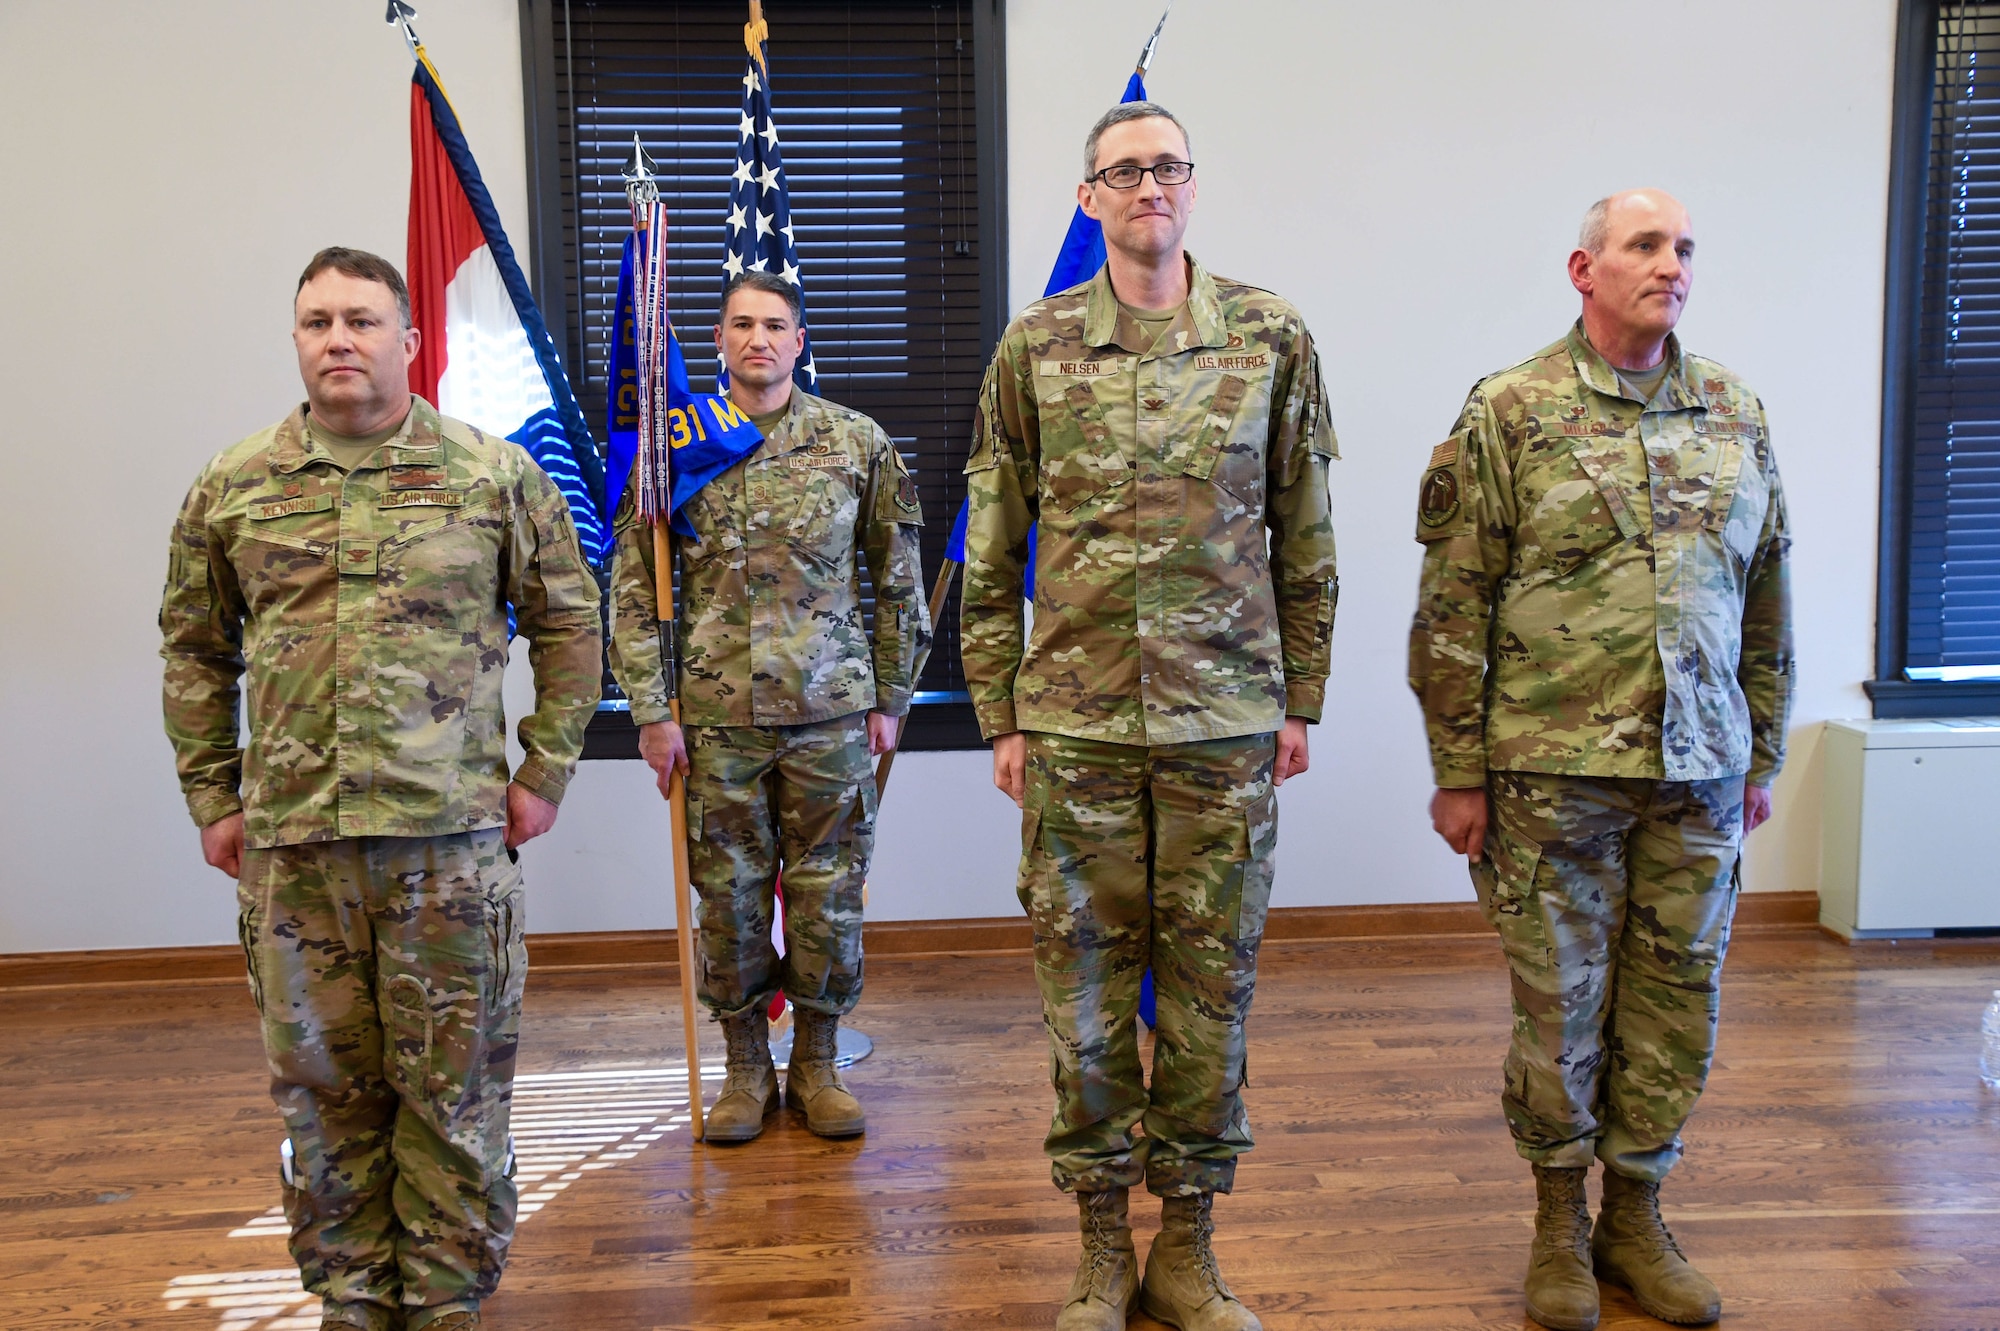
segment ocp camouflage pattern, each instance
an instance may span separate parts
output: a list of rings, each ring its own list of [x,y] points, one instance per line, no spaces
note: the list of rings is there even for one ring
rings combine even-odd
[[[713,726],[786,725],[822,721],[869,709],[902,716],[911,704],[913,659],[932,631],[921,587],[921,511],[914,481],[889,437],[868,417],[794,389],[789,410],[755,451],[699,490],[685,509],[698,539],[673,538],[678,557],[679,689],[684,724]],[[658,645],[652,528],[639,517],[630,485],[614,519],[612,666],[639,725],[670,719],[670,704]],[[872,643],[863,622],[859,551],[865,559],[875,601]]]
[[[1488,786],[1492,818],[1485,857],[1470,866],[1481,906],[1500,936],[1512,973],[1514,1030],[1504,1068],[1503,1109],[1521,1156],[1556,1167],[1587,1167],[1595,1156],[1628,1176],[1662,1180],[1682,1154],[1679,1135],[1705,1085],[1715,1049],[1720,979],[1735,902],[1743,801],[1740,778],[1691,782],[1495,771]]]
[[[863,986],[862,922],[866,879],[873,848],[876,792],[863,717],[853,714],[831,721],[784,727],[688,727],[687,807],[690,875],[699,893],[698,965],[700,999],[720,1018],[766,1005],[781,990],[794,1006],[844,1016],[857,1002]],[[785,951],[781,959],[772,943],[774,891],[782,865]]]
[[[551,802],[559,802],[578,758],[603,675],[598,595],[561,493],[521,447],[449,419],[415,398],[403,429],[374,455],[379,462],[344,474],[306,431],[304,409],[215,456],[192,487],[175,522],[161,613],[165,719],[190,813],[202,827],[242,808],[247,846],[263,847],[357,836],[427,836],[503,825],[507,781],[502,681],[509,654],[508,605],[536,663],[537,706],[518,728],[526,757],[512,779]],[[239,688],[247,689],[248,745],[237,734]]]
[[[1794,677],[1786,508],[1762,404],[1730,371],[1667,342],[1672,368],[1649,404],[1633,401],[1577,325],[1565,339],[1475,386],[1450,436],[1433,451],[1420,489],[1417,538],[1426,545],[1418,607],[1410,637],[1409,680],[1423,707],[1438,786],[1479,787],[1490,769],[1700,781],[1739,774],[1767,786],[1782,765]]]
[[[1032,732],[1028,733],[1019,895],[1033,925],[1036,971],[1050,1043],[1056,1108],[1045,1146],[1057,1187],[1087,1192],[1144,1184],[1159,1195],[1231,1191],[1237,1157],[1253,1145],[1242,1094],[1247,1081],[1247,1025],[1273,879],[1278,814],[1271,783],[1275,746],[1268,734],[1148,748]],[[1150,1086],[1142,1069],[1136,1021],[1141,979],[1149,967],[1154,975],[1157,1020]]]
[[[272,1090],[294,1152],[294,1184],[282,1188],[292,1249],[308,1291],[342,1302],[419,1310],[477,1306],[499,1282],[516,1220],[517,1192],[509,1171],[510,1105],[527,960],[522,877],[497,828],[435,837],[371,837],[248,850],[238,888],[240,933],[262,1025]]]
[[[961,660],[984,735],[1026,730],[1137,745],[1154,745],[1275,731],[1289,714],[1316,721],[1321,712],[1337,593],[1327,471],[1336,451],[1317,354],[1297,310],[1270,292],[1209,275],[1190,258],[1190,298],[1159,342],[1119,306],[1104,269],[1089,283],[1029,305],[1004,333],[982,387],[967,475],[970,508],[963,593]],[[1024,635],[1021,597],[1030,528],[1036,521],[1033,636]]]

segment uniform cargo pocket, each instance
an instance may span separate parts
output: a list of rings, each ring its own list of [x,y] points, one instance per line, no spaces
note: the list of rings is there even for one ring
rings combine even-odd
[[[1501,937],[1503,949],[1511,959],[1533,966],[1545,965],[1550,953],[1537,894],[1537,881],[1541,873],[1542,846],[1505,831],[1490,813],[1483,857],[1473,868],[1472,877],[1482,911]]]
[[[1260,939],[1265,929],[1274,877],[1273,853],[1276,845],[1278,808],[1274,789],[1267,785],[1245,811],[1247,854],[1242,865],[1242,880],[1235,921],[1237,938],[1244,940]]]
[[[413,1097],[426,1098],[430,1090],[433,1043],[433,1026],[429,992],[422,980],[414,975],[399,973],[387,977],[382,986],[382,1017],[391,1047],[386,1069],[390,1080]]]
[[[1034,914],[1034,890],[1040,870],[1039,839],[1042,814],[1040,809],[1032,806],[1022,812],[1021,855],[1017,872],[1017,896],[1025,913],[1032,918]]]
[[[247,893],[239,892],[239,939],[244,953],[248,983],[256,1009],[261,1017],[265,1011],[265,1000],[257,947],[258,928],[254,905],[249,901]]]
[[[528,959],[525,943],[525,921],[523,876],[516,863],[509,863],[502,871],[498,889],[488,903],[489,937],[494,969],[493,997],[495,1008],[504,1009],[519,1004],[524,986]]]

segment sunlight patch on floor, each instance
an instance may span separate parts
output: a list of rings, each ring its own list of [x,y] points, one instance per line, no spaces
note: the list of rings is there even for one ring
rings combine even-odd
[[[524,1223],[590,1172],[616,1168],[689,1122],[686,1066],[670,1066],[518,1075],[515,1079],[511,1120],[519,1195],[518,1223]],[[319,1299],[303,1290],[296,1268],[288,1265],[265,1270],[208,1273],[173,1278],[162,1297],[170,1312],[202,1307],[220,1315],[214,1331],[319,1331]],[[282,1244],[290,1230],[281,1207],[274,1207],[227,1232],[229,1238],[268,1238]],[[724,1079],[723,1065],[702,1064],[701,1077],[706,1084]]]

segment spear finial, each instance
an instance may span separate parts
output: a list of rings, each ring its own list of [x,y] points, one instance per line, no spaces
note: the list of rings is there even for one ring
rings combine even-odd
[[[629,202],[632,208],[635,230],[648,230],[650,209],[658,201],[659,191],[654,165],[635,130],[632,156],[622,173]]]
[[[415,56],[421,44],[410,22],[418,15],[415,7],[404,0],[388,0],[385,22],[398,26],[411,50]]]
[[[636,130],[633,137],[633,154],[621,174],[628,183],[627,188],[650,188],[657,192],[655,166],[644,147]]]
[[[1173,0],[1169,0],[1167,7],[1143,49],[1137,64],[1136,73],[1143,75],[1149,71],[1165,24],[1171,13]]]

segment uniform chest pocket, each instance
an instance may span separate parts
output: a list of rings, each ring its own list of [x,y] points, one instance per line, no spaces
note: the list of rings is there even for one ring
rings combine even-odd
[[[1726,450],[1717,471],[1716,483],[1705,525],[1708,530],[1719,532],[1725,545],[1746,569],[1755,555],[1770,504],[1770,486],[1765,472],[1747,453],[1746,445],[1735,444]]]
[[[844,454],[794,455],[810,464],[786,468],[800,492],[796,508],[782,533],[798,550],[828,569],[845,567],[851,560],[856,538],[861,474]]]
[[[725,481],[719,477],[696,491],[681,511],[695,534],[693,539],[676,539],[675,545],[684,568],[701,568],[723,553],[740,549],[744,539],[730,518],[727,501],[714,494]]]
[[[334,542],[304,532],[282,529],[302,522],[318,525],[313,518],[289,518],[272,521],[256,521],[239,524],[228,554],[247,604],[260,611],[280,603],[290,603],[294,613],[304,613],[304,603],[330,595]]]
[[[452,623],[465,614],[483,614],[498,602],[504,520],[495,494],[462,497],[459,504],[443,508],[407,504],[390,510],[384,517],[407,525],[377,548],[376,578],[377,614],[384,619],[423,623]]]
[[[1604,552],[1639,533],[1641,529],[1613,469],[1615,455],[1576,448],[1547,464],[1548,473],[1524,525],[1529,541],[1516,554],[1524,568],[1538,566],[1561,578]]]
[[[1097,397],[1088,383],[1080,382],[1067,385],[1056,402],[1047,403],[1042,441],[1042,489],[1044,501],[1067,514],[1112,488],[1123,484],[1131,477],[1131,467],[1114,442]]]
[[[1264,489],[1265,458],[1262,435],[1245,429],[1238,423],[1244,414],[1244,404],[1251,391],[1250,382],[1235,374],[1224,374],[1220,380],[1191,439],[1181,473],[1193,479],[1215,482],[1252,508],[1261,506]]]

